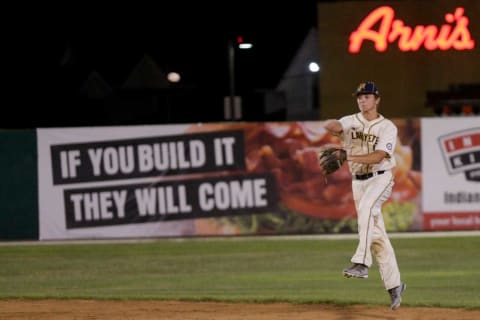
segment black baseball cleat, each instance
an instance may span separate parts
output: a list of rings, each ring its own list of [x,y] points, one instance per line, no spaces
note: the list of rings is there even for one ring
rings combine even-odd
[[[391,300],[391,309],[394,310],[395,310],[400,306],[401,302],[401,295],[406,289],[406,284],[404,283],[400,283],[402,284],[394,288],[388,290]]]
[[[344,277],[349,278],[353,277],[356,278],[361,278],[365,279],[368,278],[368,268],[366,265],[354,263],[351,267],[343,270],[343,273]]]

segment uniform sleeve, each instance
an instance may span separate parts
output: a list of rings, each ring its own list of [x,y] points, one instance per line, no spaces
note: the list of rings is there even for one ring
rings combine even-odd
[[[383,131],[379,138],[378,143],[375,149],[378,150],[382,150],[386,152],[392,157],[394,152],[397,139],[398,131],[398,130],[394,123],[390,121],[388,121],[386,126],[385,127],[382,131]]]
[[[342,126],[342,131],[343,129],[341,136],[342,140],[347,141],[348,141],[348,136],[350,131],[352,127],[353,121],[353,116],[352,116],[348,115],[350,116],[345,116],[339,119],[339,123],[340,122]]]
[[[350,116],[345,116],[341,118],[340,117],[339,122],[340,122],[342,126],[344,131],[348,131],[351,126],[352,121],[352,117]]]

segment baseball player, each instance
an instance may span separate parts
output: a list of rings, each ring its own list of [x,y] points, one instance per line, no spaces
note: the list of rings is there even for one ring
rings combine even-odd
[[[395,167],[394,151],[397,137],[397,127],[389,120],[383,117],[377,110],[380,100],[380,93],[374,82],[365,82],[360,84],[354,93],[360,112],[345,116],[338,120],[332,119],[326,121],[324,127],[331,133],[340,137],[347,152],[347,159],[352,176],[352,190],[357,213],[357,217],[359,241],[356,251],[351,259],[353,265],[343,271],[343,275],[348,278],[368,278],[368,270],[372,263],[372,252],[377,261],[382,279],[391,299],[391,309],[395,311],[401,304],[401,294],[406,290],[406,284],[402,283],[395,253],[387,234],[382,216],[381,207],[391,194],[394,183],[391,169]]]

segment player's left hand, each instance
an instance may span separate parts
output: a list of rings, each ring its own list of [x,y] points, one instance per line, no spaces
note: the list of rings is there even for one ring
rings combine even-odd
[[[345,162],[347,158],[347,152],[343,149],[339,147],[327,147],[320,152],[318,156],[319,165],[322,171],[323,175],[327,176],[327,175],[331,174],[341,168]]]

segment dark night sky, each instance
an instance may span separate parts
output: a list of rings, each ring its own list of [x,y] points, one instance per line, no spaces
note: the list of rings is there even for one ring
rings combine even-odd
[[[230,39],[235,39],[237,35],[242,35],[245,39],[254,43],[253,51],[237,53],[237,59],[250,59],[252,66],[241,66],[255,74],[251,79],[258,82],[254,86],[270,86],[278,81],[278,77],[284,70],[310,27],[315,25],[316,17],[316,1],[304,0],[302,1],[288,1],[268,6],[259,6],[257,1],[226,1],[224,5],[209,5],[204,2],[175,2],[169,5],[157,3],[157,7],[141,7],[127,8],[107,16],[102,12],[87,15],[80,23],[75,23],[72,29],[59,44],[59,55],[63,44],[71,46],[78,62],[85,67],[93,67],[120,79],[143,54],[148,53],[154,58],[161,68],[180,69],[190,79],[195,82],[205,77],[210,78],[223,73],[227,68],[226,42]]]
[[[135,3],[119,5],[115,4],[100,6],[85,3],[83,7],[56,8],[33,16],[23,27],[26,36],[20,39],[24,48],[18,57],[23,71],[18,83],[21,91],[31,93],[20,95],[20,109],[31,108],[33,95],[37,106],[33,116],[54,118],[62,116],[55,107],[57,96],[68,96],[69,92],[74,92],[92,71],[96,71],[112,86],[120,86],[145,54],[152,57],[162,71],[176,70],[183,74],[183,84],[216,90],[222,95],[228,93],[228,74],[227,41],[240,35],[254,45],[253,50],[237,52],[236,57],[237,69],[236,73],[239,90],[274,88],[310,28],[316,26],[316,0],[286,1],[276,3],[245,0],[241,1],[226,1],[222,4],[194,1],[177,1],[150,3],[146,5]],[[20,128],[24,113],[14,108],[14,121]],[[30,124],[30,126],[41,126],[42,122]],[[4,118],[2,125],[10,120]]]

